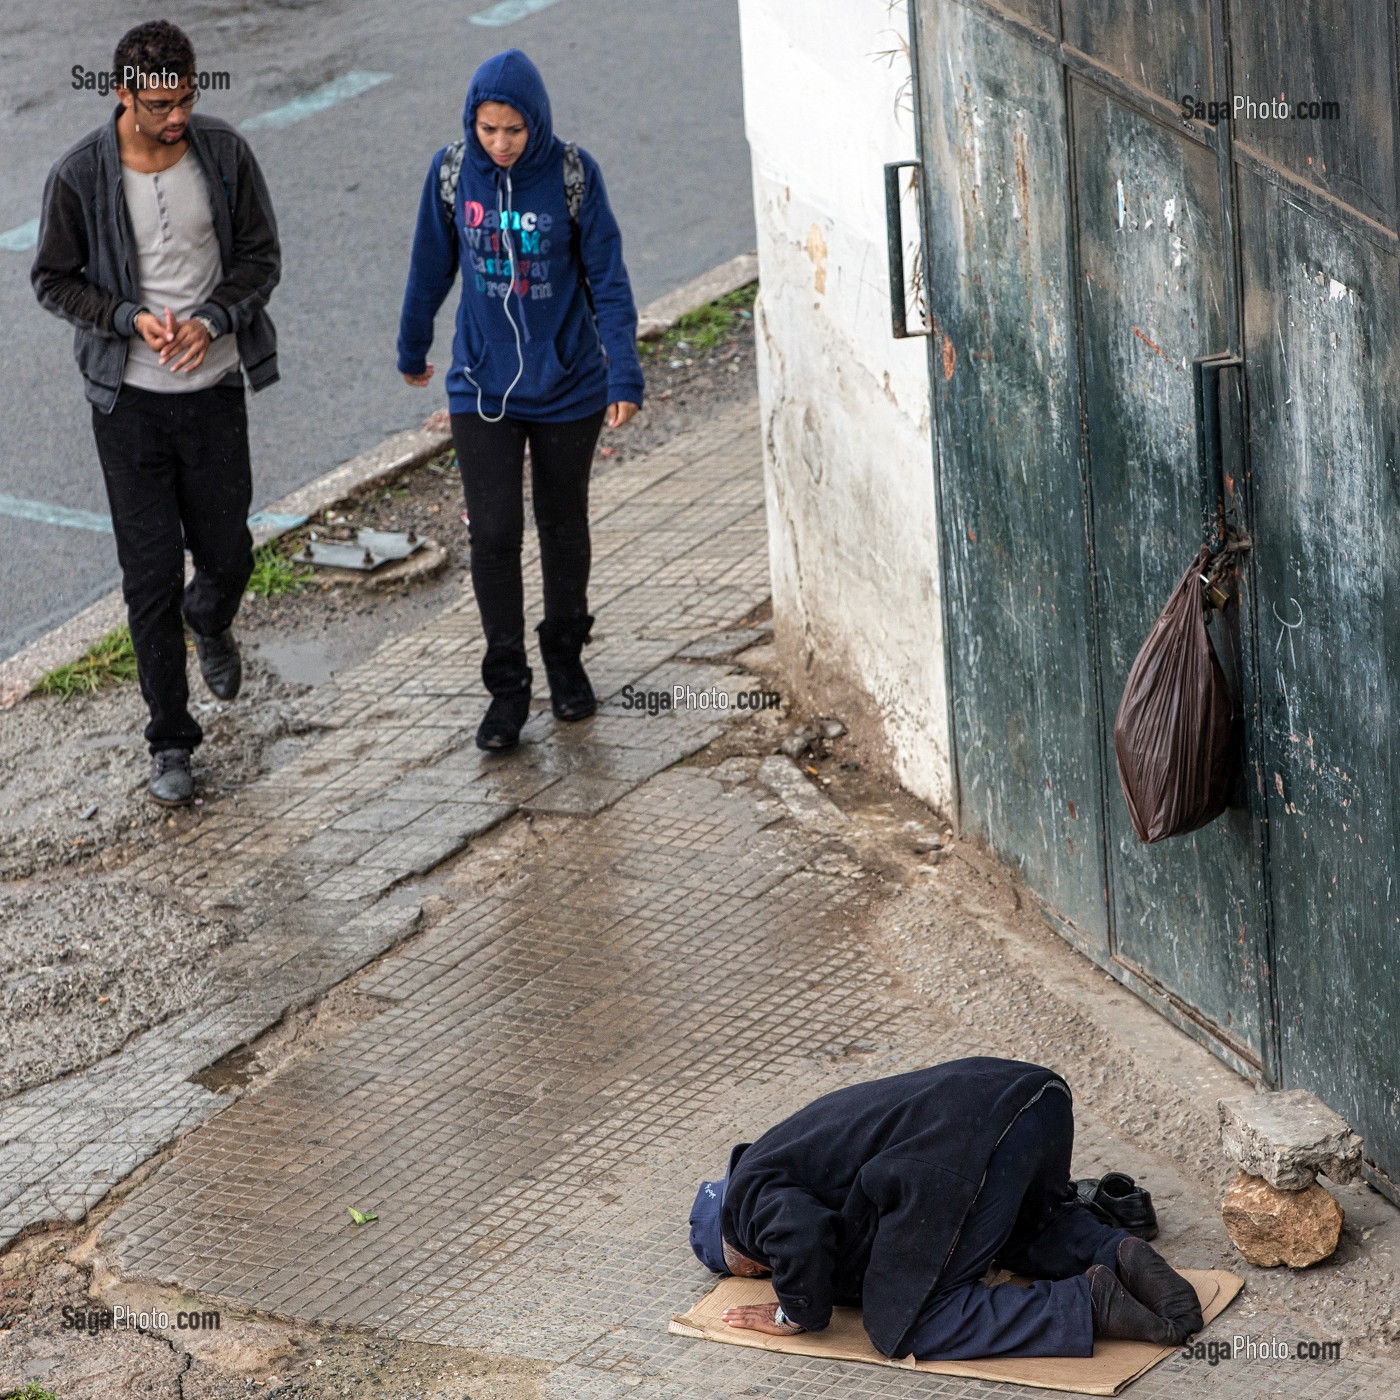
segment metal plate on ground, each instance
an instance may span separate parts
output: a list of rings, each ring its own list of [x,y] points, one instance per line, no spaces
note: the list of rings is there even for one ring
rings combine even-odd
[[[296,561],[324,567],[332,567],[369,572],[388,562],[407,558],[421,548],[425,541],[413,532],[391,532],[362,529],[357,530],[352,540],[324,540],[311,536],[295,556]]]

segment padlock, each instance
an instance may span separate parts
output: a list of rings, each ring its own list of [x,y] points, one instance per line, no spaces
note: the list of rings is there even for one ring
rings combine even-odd
[[[1205,597],[1209,605],[1219,611],[1224,611],[1230,600],[1229,594],[1221,587],[1219,583],[1203,573],[1200,577]]]

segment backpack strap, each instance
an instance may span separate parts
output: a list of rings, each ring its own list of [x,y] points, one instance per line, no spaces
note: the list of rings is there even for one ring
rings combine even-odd
[[[577,225],[585,194],[586,184],[585,171],[577,143],[569,142],[564,146],[563,179],[566,202],[571,220]]]
[[[586,172],[576,143],[570,142],[564,146],[563,177],[566,203],[570,219],[577,226],[586,190]],[[439,170],[439,194],[446,211],[451,217],[455,218],[456,191],[465,154],[465,138],[459,138],[445,148]]]
[[[577,143],[569,142],[564,145],[563,180],[566,203],[571,223],[571,250],[577,267],[587,303],[596,325],[596,312],[592,290],[582,258],[580,216],[586,190],[586,173]]]
[[[455,225],[455,215],[456,193],[465,152],[465,138],[459,138],[445,148],[439,170],[439,195],[449,220]]]

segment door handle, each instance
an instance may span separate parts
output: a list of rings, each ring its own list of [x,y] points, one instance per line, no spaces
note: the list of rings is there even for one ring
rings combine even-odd
[[[1201,499],[1203,543],[1214,552],[1223,548],[1227,541],[1226,506],[1223,466],[1224,454],[1223,429],[1220,410],[1220,376],[1222,371],[1242,367],[1242,358],[1229,350],[1196,358],[1193,362],[1193,377],[1197,463]]]
[[[886,163],[884,170],[892,333],[895,338],[913,338],[930,335],[929,328],[910,331],[907,321],[905,275],[903,248],[902,215],[900,196],[900,172],[908,167],[914,169],[917,187],[922,194],[922,168],[918,159]]]

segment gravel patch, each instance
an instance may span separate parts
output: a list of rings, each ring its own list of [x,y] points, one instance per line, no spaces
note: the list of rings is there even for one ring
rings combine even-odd
[[[64,867],[85,874],[123,862],[119,846],[132,843],[136,849],[156,838],[161,827],[193,820],[198,808],[173,814],[151,802],[146,793],[149,761],[142,731],[148,716],[134,681],[86,698],[35,696],[0,714],[0,884]],[[210,700],[191,661],[192,710],[205,732],[205,741],[195,756],[195,770],[202,801],[242,788],[278,759],[278,744],[316,731],[296,703],[304,688],[288,685],[255,663],[247,668],[242,695],[230,705]]]
[[[21,881],[0,890],[0,1098],[86,1066],[114,1052],[132,1035],[201,1000],[212,982],[205,968],[208,954],[234,936],[229,927],[111,875],[73,883],[45,878]]]

